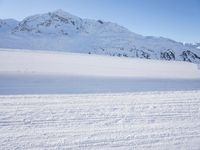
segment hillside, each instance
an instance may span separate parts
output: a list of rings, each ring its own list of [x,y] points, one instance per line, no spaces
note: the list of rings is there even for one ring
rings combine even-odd
[[[50,94],[89,93],[105,93],[147,91],[157,91],[200,90],[200,70],[198,69],[196,64],[185,62],[169,61],[151,60],[141,59],[123,58],[103,56],[96,55],[78,54],[59,52],[52,52],[28,50],[11,50],[1,49],[0,52],[0,94]]]
[[[80,18],[76,16],[70,14],[61,10],[57,10],[57,11],[44,14],[40,14],[28,17],[21,21],[17,21],[12,19],[0,20],[0,48],[10,48],[27,49],[40,50],[61,51],[77,53],[83,53],[107,55],[114,56],[125,57],[144,58],[148,59],[171,60],[186,61],[196,63],[200,63],[200,50],[198,49],[198,45],[186,44],[162,37],[144,36],[134,33],[123,27],[117,24],[109,22],[105,22],[101,20],[93,20]]]

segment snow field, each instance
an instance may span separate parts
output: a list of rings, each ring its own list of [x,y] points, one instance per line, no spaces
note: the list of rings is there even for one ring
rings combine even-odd
[[[200,91],[177,91],[175,92],[169,91],[167,92],[140,92],[132,93],[110,94],[82,94],[60,95],[20,95],[0,96],[0,149],[88,149],[153,149],[170,149],[195,150],[200,149]]]
[[[71,75],[81,75],[85,76],[124,77],[138,78],[174,79],[200,79],[200,71],[198,68],[197,64],[189,63],[185,62],[171,61],[166,61],[150,60],[127,58],[119,58],[107,56],[103,56],[83,54],[76,54],[70,53],[37,51],[17,50],[12,50],[4,49],[0,51],[0,73],[13,73],[38,74]]]
[[[0,52],[0,149],[59,149],[111,149],[115,150],[134,149],[147,149],[158,150],[162,149],[200,150],[200,71],[195,64],[183,62],[173,62],[150,60],[120,58],[92,55],[76,54],[56,52],[51,52],[20,50],[14,50],[2,49]]]

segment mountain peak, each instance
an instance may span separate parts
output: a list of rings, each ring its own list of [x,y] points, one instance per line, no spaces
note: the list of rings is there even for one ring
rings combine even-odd
[[[50,14],[54,14],[61,17],[66,18],[80,18],[67,12],[61,9],[58,9],[58,10],[51,12],[48,13]]]
[[[58,9],[54,11],[51,13],[60,14],[62,15],[63,14],[69,14],[69,13],[61,9]]]
[[[0,20],[0,47],[15,48],[34,49],[61,50],[73,52],[84,53],[105,54],[105,55],[143,58],[150,59],[179,60],[187,61],[196,63],[200,63],[200,53],[198,44],[194,45],[185,45],[179,42],[169,39],[161,37],[146,36],[138,35],[119,25],[111,22],[104,22],[100,20],[82,19],[60,9],[58,10],[42,14],[35,15],[28,17],[21,21],[19,23],[11,20]]]

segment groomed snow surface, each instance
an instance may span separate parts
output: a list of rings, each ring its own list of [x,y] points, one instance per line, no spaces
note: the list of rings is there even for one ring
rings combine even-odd
[[[122,150],[129,149],[163,149],[200,150],[200,71],[196,64],[181,62],[174,62],[113,57],[55,52],[51,52],[1,49],[0,52],[0,149],[73,149],[118,149]]]
[[[118,149],[122,150],[133,149],[145,149],[186,150],[200,150],[200,91],[185,91],[183,92],[147,92],[111,94],[53,95],[26,95],[0,96],[0,142],[2,150],[9,149],[59,149],[103,149],[107,150],[111,149],[115,150]]]

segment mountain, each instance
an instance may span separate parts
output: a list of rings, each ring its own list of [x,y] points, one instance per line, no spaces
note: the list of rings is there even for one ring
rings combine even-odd
[[[185,45],[199,49],[200,49],[200,43],[185,43]]]
[[[0,20],[0,47],[3,48],[34,49],[37,50],[51,50],[64,51],[78,53],[83,53],[96,54],[116,56],[123,57],[133,57],[151,59],[176,60],[181,61],[187,61],[195,63],[200,63],[200,51],[197,46],[190,44],[186,44],[162,37],[144,36],[134,33],[123,27],[117,24],[109,22],[105,22],[101,20],[97,20],[83,19],[76,16],[70,14],[61,10],[55,11],[44,14],[40,14],[28,17],[21,21],[17,21],[12,19]]]

